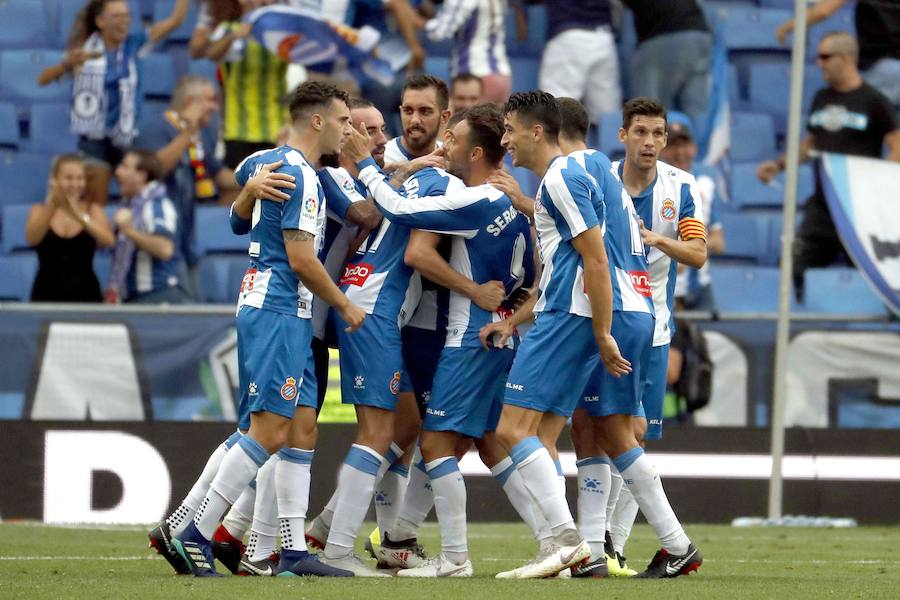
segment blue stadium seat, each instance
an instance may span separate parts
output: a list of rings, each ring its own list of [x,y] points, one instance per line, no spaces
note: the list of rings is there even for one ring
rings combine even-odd
[[[624,147],[619,140],[618,133],[622,125],[622,115],[620,111],[601,114],[597,121],[599,132],[599,150],[604,153],[613,160],[615,160],[624,156]]]
[[[64,152],[71,152],[77,149],[78,136],[70,131],[69,108],[69,103],[39,103],[32,106],[30,116],[30,137],[28,148],[32,151],[37,152],[42,151],[56,154]]]
[[[25,48],[42,47],[53,44],[55,32],[55,28],[47,7],[39,0],[7,0],[0,4],[0,23],[4,24],[0,29],[0,48]]]
[[[13,104],[6,102],[0,102],[0,146],[17,148],[20,144],[18,117],[16,109]]]
[[[0,205],[27,204],[42,201],[45,197],[51,157],[46,154],[35,154],[19,152],[0,155],[0,201]]]
[[[819,44],[822,38],[829,32],[842,31],[850,34],[856,37],[855,22],[855,7],[851,5],[847,5],[828,18],[807,31],[806,49],[807,47],[806,58],[808,63],[815,63],[817,57]]]
[[[37,77],[43,69],[58,63],[62,58],[62,52],[54,50],[45,49],[41,50],[7,50],[0,53],[0,99],[12,101],[21,106],[25,106],[35,101],[68,101],[71,96],[71,82],[65,79],[40,87],[36,82]]]
[[[715,12],[715,16],[726,45],[729,50],[772,50],[783,51],[775,36],[775,31],[778,26],[792,17],[792,12],[787,10],[773,9],[762,9],[742,4],[731,6],[720,7]]]
[[[759,162],[734,164],[732,168],[731,179],[731,198],[736,208],[782,207],[784,198],[785,173],[778,175],[772,183],[768,185],[764,184],[755,176]],[[797,202],[800,206],[804,205],[808,197],[812,194],[814,186],[814,178],[812,168],[808,163],[799,166]]]
[[[512,92],[528,91],[533,90],[538,88],[538,79],[540,64],[540,60],[536,58],[512,57],[509,59],[512,76]]]
[[[141,17],[145,19],[150,19],[153,17],[155,4],[156,0],[139,0],[137,2]]]
[[[768,114],[735,112],[732,114],[731,131],[731,148],[730,153],[732,161],[739,162],[756,161],[775,158],[775,132],[772,117]]]
[[[821,269],[810,269],[805,272],[805,299],[801,307],[803,311],[818,313],[834,313],[866,315],[886,315],[887,311],[883,303],[859,271],[849,268],[832,267]]]
[[[770,63],[766,64],[753,64],[749,66],[749,103],[755,110],[768,112],[782,121],[786,119],[789,105],[790,83],[790,65],[786,63]],[[804,70],[804,77],[803,98],[800,106],[804,112],[808,111],[815,93],[824,86],[820,71],[813,65],[807,65]]]
[[[213,303],[232,304],[236,302],[244,274],[249,264],[249,258],[245,255],[213,255],[202,258],[199,264],[199,282],[203,301]]]
[[[508,55],[512,57],[533,57],[540,58],[547,39],[547,25],[546,6],[539,4],[526,6],[527,20],[527,36],[525,40],[519,41],[516,34],[516,23],[514,13],[511,9],[507,11],[505,23],[506,46]]]
[[[12,256],[0,256],[0,300],[13,301],[29,301],[34,279],[38,266],[38,261],[35,252],[23,253]]]
[[[32,247],[25,241],[25,227],[31,207],[31,205],[12,205],[3,207],[2,218],[2,246],[4,253],[9,254],[16,251],[29,249]]]
[[[760,262],[769,250],[770,220],[764,215],[745,213],[721,212],[720,217],[726,242],[724,252],[720,258],[740,262]]]
[[[217,74],[218,64],[212,61],[203,59],[189,61],[188,73],[194,75],[199,75],[207,78],[214,82],[217,81]]]
[[[197,21],[199,8],[197,2],[191,2],[188,14],[183,23],[174,31],[166,37],[166,42],[185,42],[189,41]],[[156,0],[153,7],[152,21],[157,22],[166,18],[171,14],[174,6],[175,0]]]
[[[98,249],[95,253],[93,261],[93,269],[98,278],[100,284],[101,290],[105,289],[108,283],[111,272],[113,256],[112,251],[107,249]]]
[[[195,224],[196,230],[198,251],[201,255],[209,253],[228,252],[246,252],[249,244],[249,236],[238,236],[232,233],[229,223],[229,208],[221,206],[199,206],[197,210]]]
[[[425,60],[424,71],[427,73],[444,80],[449,84],[450,80],[450,62],[449,58],[442,56],[434,56],[428,55]]]
[[[143,76],[141,78],[144,96],[148,98],[165,99],[171,98],[176,83],[175,70],[172,57],[166,54],[152,53],[143,58],[142,67]]]
[[[713,264],[711,268],[711,280],[714,298],[717,309],[724,312],[775,312],[778,308],[778,297],[780,281],[778,268],[769,267],[747,266],[729,266]]]

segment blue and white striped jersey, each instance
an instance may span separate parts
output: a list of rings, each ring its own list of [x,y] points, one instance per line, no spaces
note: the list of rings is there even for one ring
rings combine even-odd
[[[534,312],[554,310],[586,317],[592,317],[590,302],[584,290],[582,258],[570,241],[593,226],[600,226],[603,232],[605,216],[596,212],[604,208],[598,187],[593,179],[577,161],[560,155],[553,160],[539,186],[534,205],[534,221],[542,267],[539,298],[535,306]]]
[[[657,161],[657,176],[653,183],[639,195],[632,197],[636,212],[645,225],[658,234],[674,239],[706,238],[702,207],[694,176],[686,172],[661,161]],[[651,290],[656,314],[656,323],[653,346],[669,344],[675,327],[673,312],[677,271],[677,262],[657,248],[650,248],[648,254]],[[620,160],[612,164],[616,174],[621,181],[623,166]]]
[[[439,196],[422,196],[413,201],[404,197],[391,187],[373,161],[366,161],[359,177],[364,182],[387,219],[412,228],[426,230],[453,236],[450,264],[456,271],[478,283],[494,280],[503,281],[508,296],[519,287],[532,285],[535,273],[529,223],[526,218],[518,213],[506,195],[489,185],[458,189]],[[510,313],[504,309],[491,313],[480,308],[463,295],[451,291],[449,320],[446,343],[448,347],[480,347],[479,330],[486,324],[503,318]]]
[[[647,258],[634,208],[631,199],[624,190],[623,185],[613,171],[611,163],[606,155],[596,150],[575,151],[569,155],[593,177],[600,192],[599,199],[603,204],[603,209],[597,209],[598,214],[605,214],[605,231],[604,242],[609,264],[613,291],[613,310],[654,313]]]
[[[149,234],[165,236],[174,242],[174,254],[169,260],[158,260],[147,252],[136,247],[132,257],[132,264],[125,279],[126,299],[177,285],[179,282],[183,267],[183,258],[179,241],[177,211],[172,201],[167,197],[147,201],[142,208],[141,221],[143,225],[142,230]]]
[[[384,154],[384,162],[386,165],[398,163],[407,162],[415,158],[403,145],[402,140],[402,136],[398,136],[390,140],[389,140],[385,147]]]
[[[312,317],[312,295],[290,266],[283,237],[283,230],[301,230],[315,235],[317,251],[321,246],[324,235],[325,219],[325,206],[324,193],[314,170],[299,151],[287,145],[275,149],[261,151],[248,156],[238,167],[234,176],[241,187],[264,165],[278,161],[285,162],[277,171],[293,175],[296,188],[290,191],[290,199],[282,203],[266,199],[256,201],[251,218],[249,254],[251,258],[250,267],[245,274],[238,302],[238,310],[245,305],[306,318]]]
[[[372,232],[344,269],[339,284],[347,297],[368,313],[397,320],[399,327],[405,326],[421,299],[421,286],[418,280],[411,282],[413,270],[404,263],[404,255],[411,228],[406,225],[392,222],[389,218],[385,218],[378,229]],[[407,194],[422,196],[445,193],[464,186],[459,179],[442,170],[429,168],[419,171],[404,183],[403,191]]]
[[[505,28],[504,23],[507,6],[506,0],[445,0],[438,14],[426,23],[425,31],[430,40],[439,41],[454,38],[450,69],[451,78],[463,73],[469,73],[481,77],[492,74],[510,75],[511,71],[505,48]]]
[[[366,189],[343,168],[327,167],[318,171],[319,181],[323,189],[326,205],[326,222],[322,245],[318,255],[321,262],[335,283],[339,281],[351,244],[358,232],[358,227],[346,219],[347,212],[353,203],[366,200]],[[325,302],[315,298],[313,306],[313,335],[319,339],[324,339],[329,307]]]

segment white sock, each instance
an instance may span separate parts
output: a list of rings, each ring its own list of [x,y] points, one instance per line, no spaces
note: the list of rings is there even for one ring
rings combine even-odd
[[[337,505],[339,494],[339,488],[336,488],[325,507],[319,515],[318,518],[330,529],[333,519],[335,509]]]
[[[408,484],[403,504],[399,510],[395,523],[386,531],[392,541],[401,541],[417,537],[418,529],[427,517],[434,503],[431,481],[425,469],[424,461],[419,460],[411,470]],[[416,455],[414,460],[420,456]]]
[[[281,537],[283,550],[306,551],[305,534],[305,522],[308,505],[313,451],[297,448],[284,448],[278,452],[279,459],[275,467],[275,486]]]
[[[557,478],[559,482],[564,499],[567,494],[567,484],[565,475],[562,469],[561,463],[558,459],[553,461],[555,469],[557,474]]]
[[[235,538],[242,541],[251,524],[256,495],[256,482],[251,482],[244,490],[239,497],[226,514],[222,522],[222,524],[228,532]]]
[[[178,536],[192,520],[194,515],[208,492],[210,483],[215,476],[223,459],[229,447],[224,443],[219,445],[209,457],[199,477],[187,495],[179,506],[166,520],[172,536]]]
[[[552,538],[552,532],[549,526],[526,487],[511,458],[506,457],[494,466],[491,470],[492,475],[501,486],[515,510],[531,530],[536,540],[540,541]]]
[[[614,514],[623,485],[623,481],[621,476],[618,472],[614,465],[610,464],[611,474],[611,481],[606,512],[606,516],[607,532],[611,531],[613,522]]]
[[[591,559],[596,560],[604,556],[604,548],[606,528],[606,510],[608,502],[608,491],[610,487],[610,469],[609,458],[604,457],[590,457],[580,460],[576,463],[578,470],[578,524],[579,530],[591,548]]]
[[[250,537],[248,543],[246,553],[250,560],[255,561],[267,558],[274,553],[278,534],[278,516],[275,483],[275,471],[279,456],[275,453],[260,469],[257,474],[257,486]]]
[[[341,468],[338,483],[338,496],[333,519],[325,550],[325,556],[329,558],[339,558],[345,556],[352,551],[357,534],[371,502],[377,474],[384,460],[382,456],[371,448],[353,443]]]
[[[238,498],[245,488],[255,477],[258,470],[268,459],[268,452],[257,442],[246,434],[225,455],[207,494],[194,516],[194,522],[202,536],[210,541],[224,513]]]
[[[442,551],[446,558],[456,564],[463,564],[467,559],[466,488],[455,455],[430,461],[426,466],[432,485],[435,509],[441,534]]]
[[[384,466],[388,467],[376,484],[374,498],[376,518],[379,529],[383,532],[392,526],[402,505],[409,480],[409,468],[404,464],[398,462],[404,451],[395,444],[391,444],[391,448],[385,456]]]
[[[567,530],[574,530],[575,526],[568,505],[560,487],[555,467],[549,453],[536,436],[532,436],[521,441],[511,449],[510,456],[514,461],[526,487],[535,500],[542,514],[549,524],[555,538]]]
[[[635,448],[614,459],[626,485],[629,489],[638,505],[659,539],[663,548],[673,555],[682,555],[687,552],[690,542],[670,505],[666,496],[660,479],[654,466],[644,454],[642,448]]]
[[[608,525],[614,549],[620,554],[624,556],[624,547],[627,542],[637,515],[638,510],[638,506],[628,486],[623,485],[620,492],[619,497],[614,510],[612,520]]]

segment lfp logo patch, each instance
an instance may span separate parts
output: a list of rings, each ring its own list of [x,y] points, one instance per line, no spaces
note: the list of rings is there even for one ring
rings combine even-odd
[[[394,373],[393,377],[390,382],[389,387],[390,390],[393,395],[397,395],[399,393],[400,389],[401,373],[398,371]]]
[[[674,222],[676,218],[676,210],[675,203],[671,198],[666,198],[663,202],[660,208],[660,215],[663,220],[669,222]]]
[[[297,396],[297,389],[296,380],[292,377],[288,377],[285,381],[281,388],[280,393],[282,398],[287,401],[294,401]]]

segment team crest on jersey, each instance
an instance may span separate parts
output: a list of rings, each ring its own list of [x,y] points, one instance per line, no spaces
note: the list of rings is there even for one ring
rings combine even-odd
[[[670,222],[674,222],[677,215],[676,211],[675,202],[670,198],[666,198],[662,203],[660,210],[660,217],[665,221]]]
[[[393,395],[397,395],[399,393],[400,389],[401,373],[398,371],[394,373],[394,374],[390,382],[389,387],[390,390]]]
[[[345,267],[344,271],[339,281],[339,285],[355,285],[359,287],[363,286],[368,277],[374,269],[373,265],[366,263],[348,263]]]
[[[304,211],[308,214],[315,215],[317,211],[317,200],[314,196],[309,196],[304,202]]]
[[[282,398],[287,401],[292,401],[296,398],[297,394],[297,389],[296,380],[292,377],[288,377],[285,382],[281,387],[280,392]]]
[[[651,297],[651,289],[649,275],[647,271],[629,271],[629,274],[634,290],[645,297]]]

